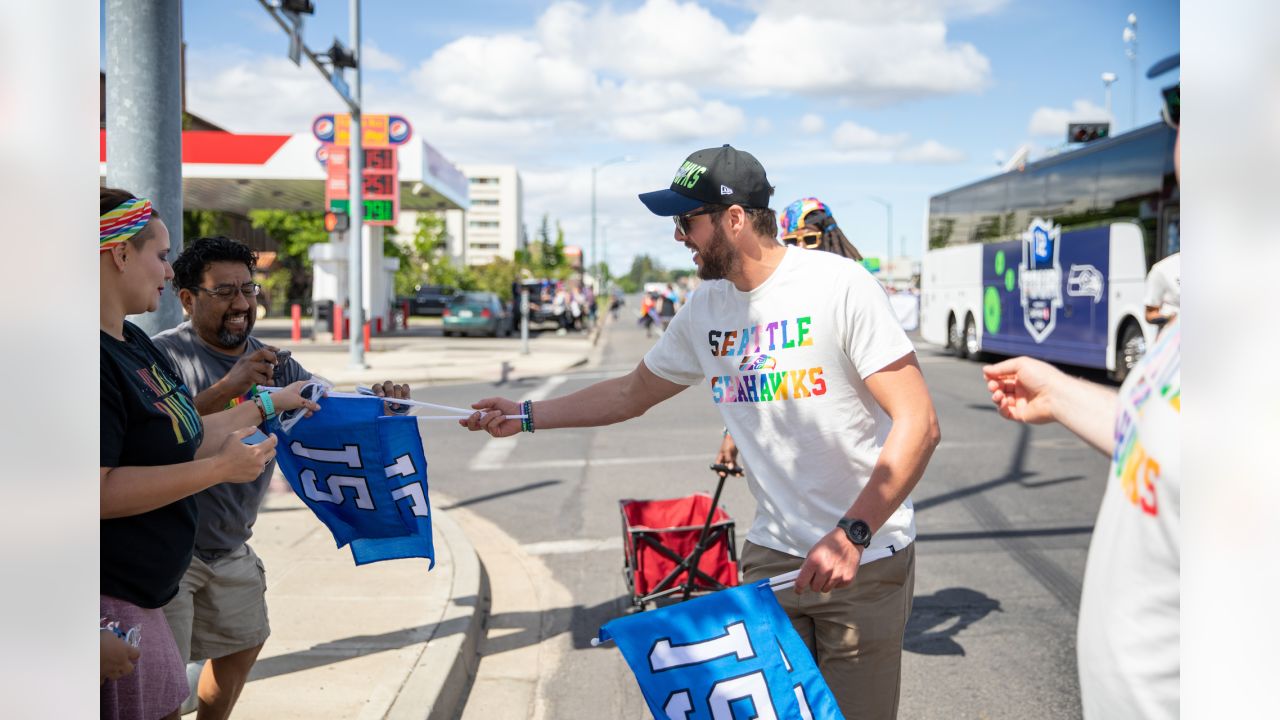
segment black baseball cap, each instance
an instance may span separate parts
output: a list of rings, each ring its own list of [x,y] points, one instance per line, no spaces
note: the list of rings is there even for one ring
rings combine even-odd
[[[678,170],[669,188],[640,194],[639,198],[652,213],[662,216],[680,215],[710,204],[739,205],[748,208],[767,208],[773,189],[768,182],[764,168],[753,155],[726,145],[700,150],[690,155]]]

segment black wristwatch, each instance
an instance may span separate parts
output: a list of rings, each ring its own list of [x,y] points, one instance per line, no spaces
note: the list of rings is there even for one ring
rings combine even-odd
[[[849,518],[843,518],[837,523],[837,527],[843,531],[851,542],[864,548],[868,547],[871,541],[872,533],[867,523],[861,520]]]

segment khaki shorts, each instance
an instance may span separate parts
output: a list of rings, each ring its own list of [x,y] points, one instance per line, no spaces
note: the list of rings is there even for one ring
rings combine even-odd
[[[796,595],[793,590],[779,591],[777,597],[799,634],[811,651],[844,716],[852,720],[890,720],[896,717],[899,697],[903,635],[911,609],[914,587],[914,547],[913,543],[891,556],[861,565],[852,585],[828,593]],[[744,582],[751,582],[799,569],[805,559],[757,545],[747,541],[742,554]]]
[[[184,660],[189,662],[223,657],[263,644],[270,633],[265,598],[266,586],[264,565],[254,551],[246,544],[211,563],[206,563],[195,556],[181,581],[178,594],[163,609]]]

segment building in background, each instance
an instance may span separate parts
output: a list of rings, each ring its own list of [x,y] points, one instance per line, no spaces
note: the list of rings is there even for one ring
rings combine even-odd
[[[485,265],[498,258],[514,260],[516,250],[525,248],[527,243],[525,225],[523,219],[523,198],[522,181],[515,165],[460,165],[469,189],[469,208],[465,210],[450,210],[443,213],[448,241],[448,253],[453,263],[467,266]],[[417,213],[402,213],[398,228],[401,237],[412,237],[416,231]]]

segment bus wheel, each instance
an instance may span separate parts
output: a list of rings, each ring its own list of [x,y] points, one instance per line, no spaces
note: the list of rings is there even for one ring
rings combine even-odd
[[[1113,380],[1122,383],[1145,352],[1146,348],[1145,339],[1140,329],[1134,321],[1126,323],[1121,333],[1119,342],[1116,349],[1115,369],[1112,373]]]
[[[956,319],[953,315],[948,317],[947,344],[947,349],[951,350],[954,355],[959,358],[964,358],[964,342]]]
[[[975,322],[973,317],[970,313],[966,319],[963,342],[965,356],[977,359],[980,354],[980,340]]]

